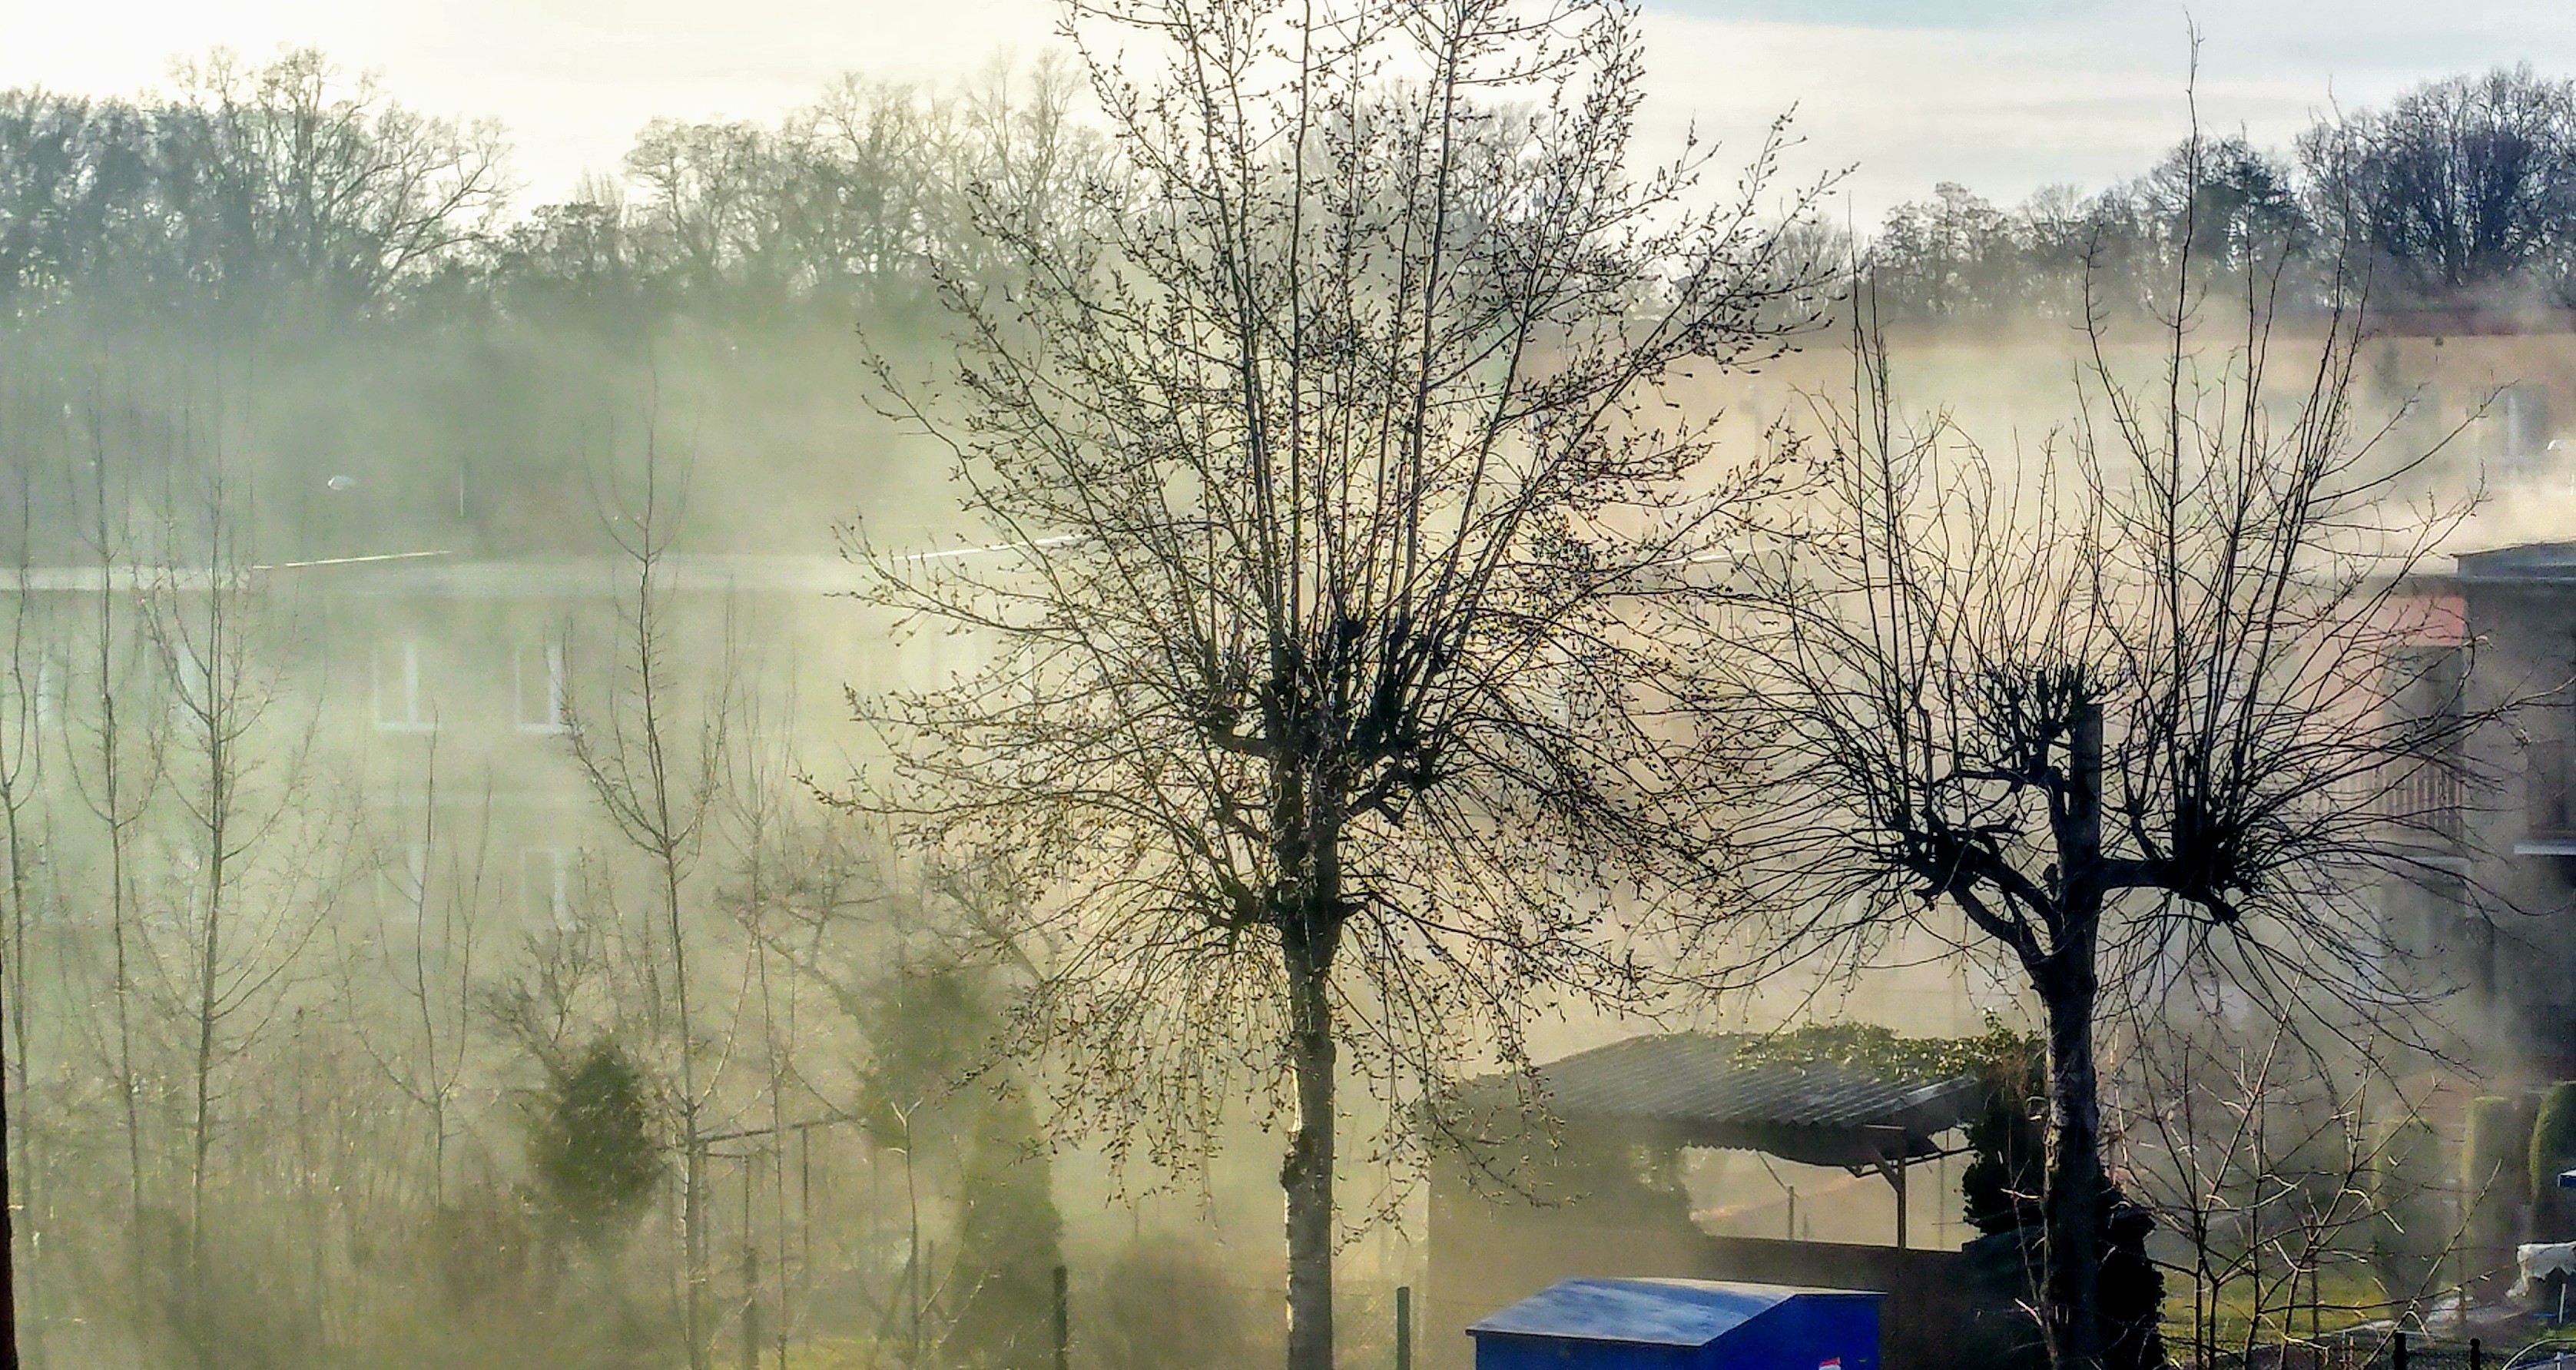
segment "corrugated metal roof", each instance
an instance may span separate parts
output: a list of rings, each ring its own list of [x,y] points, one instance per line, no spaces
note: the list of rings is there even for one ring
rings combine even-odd
[[[1534,1091],[1542,1115],[1574,1124],[1646,1131],[1684,1145],[1757,1150],[1811,1164],[1863,1169],[1895,1159],[1920,1160],[1944,1152],[1936,1138],[1957,1128],[1982,1101],[1983,1087],[1976,1077],[1891,1078],[1823,1061],[1796,1063],[1743,1056],[1759,1038],[1710,1034],[1677,1034],[1631,1038],[1536,1066],[1530,1078],[1490,1077],[1471,1083],[1460,1098],[1460,1133],[1508,1134],[1528,1125],[1508,1120],[1519,1108],[1514,1100]]]

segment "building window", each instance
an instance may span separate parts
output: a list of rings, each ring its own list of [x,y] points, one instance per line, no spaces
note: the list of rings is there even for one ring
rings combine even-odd
[[[523,732],[553,734],[566,730],[566,669],[564,648],[558,643],[524,645],[516,656],[515,682],[517,726]]]
[[[520,857],[520,890],[524,922],[532,929],[567,930],[573,923],[572,896],[575,865],[573,852],[560,848],[533,848],[523,850]]]
[[[417,639],[380,642],[375,649],[373,664],[373,695],[376,726],[381,730],[395,732],[426,732],[434,729],[434,717],[428,694],[424,687],[422,653]]]
[[[2489,416],[2496,425],[2494,437],[2503,465],[2512,470],[2526,470],[2536,467],[2546,458],[2551,436],[2548,396],[2544,390],[2528,384],[2508,385],[2498,392]]]

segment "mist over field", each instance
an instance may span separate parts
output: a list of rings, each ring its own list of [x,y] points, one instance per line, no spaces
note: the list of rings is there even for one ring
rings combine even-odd
[[[1705,1280],[1877,1293],[1883,1370],[2249,1370],[2549,1361],[2576,1248],[2576,1020],[2568,591],[2576,575],[2576,109],[2562,22],[2477,19],[2439,44],[2383,14],[2353,20],[2350,101],[2265,16],[2132,70],[2106,55],[2127,19],[1996,6],[1910,23],[1857,3],[1798,15],[1485,0],[1386,8],[1112,2],[1056,15],[988,7],[888,21],[878,64],[827,76],[843,28],[673,13],[545,18],[652,53],[672,108],[599,131],[655,88],[567,38],[492,57],[560,84],[477,87],[438,33],[311,20],[537,120],[517,129],[306,45],[193,51],[136,90],[127,46],[30,23],[0,103],[0,1073],[14,1366],[1070,1370],[1460,1366],[1603,1354],[1604,1336],[1470,1328],[1563,1279]],[[2043,80],[2009,100],[1929,58],[1987,49],[1998,85],[2056,33],[2129,76],[2094,106]],[[1782,52],[1847,43],[1814,111]],[[1680,134],[1694,68],[1724,126]]]

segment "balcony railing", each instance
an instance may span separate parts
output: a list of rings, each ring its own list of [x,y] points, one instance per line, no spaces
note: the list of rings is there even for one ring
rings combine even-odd
[[[2379,815],[2419,836],[2455,845],[2465,841],[2464,814],[2469,802],[2465,780],[2456,766],[2425,762],[2408,763],[2399,778],[2378,797]]]

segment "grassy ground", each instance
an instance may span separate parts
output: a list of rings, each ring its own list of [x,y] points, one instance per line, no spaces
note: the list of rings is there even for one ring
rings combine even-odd
[[[2339,1331],[2388,1317],[2384,1295],[2374,1274],[2364,1264],[2333,1265],[2322,1272],[2313,1291],[2305,1275],[2298,1280],[2294,1299],[2286,1275],[2275,1273],[2259,1283],[2248,1277],[2225,1282],[2217,1288],[2215,1340],[2220,1348],[2245,1346],[2249,1342],[2272,1343]],[[2193,1287],[2187,1279],[2168,1271],[2165,1330],[2168,1344],[2178,1348],[2190,1345],[2195,1305]],[[2256,1328],[2258,1295],[2261,1327]]]

